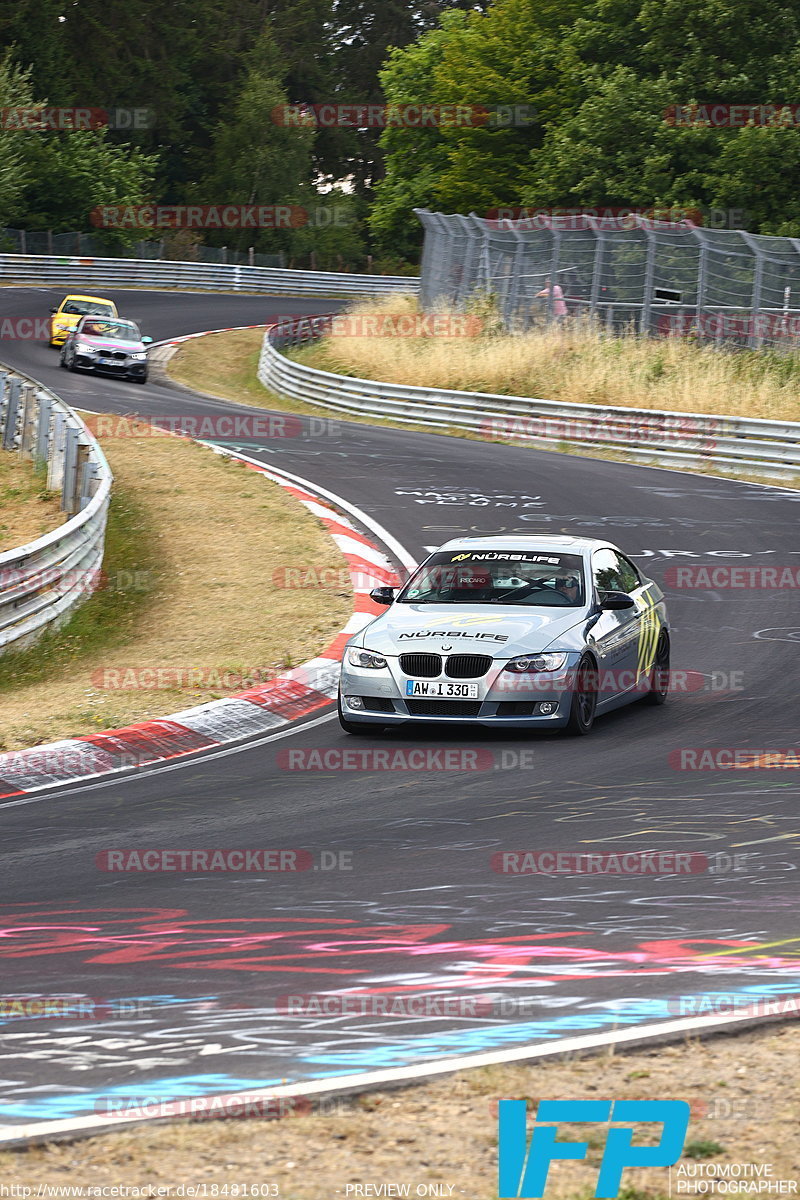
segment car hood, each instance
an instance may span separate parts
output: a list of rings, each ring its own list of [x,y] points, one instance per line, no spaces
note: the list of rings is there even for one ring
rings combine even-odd
[[[80,342],[98,350],[113,351],[123,351],[128,354],[135,353],[140,353],[146,350],[145,344],[140,342],[121,341],[117,339],[83,335],[82,333],[78,335]]]
[[[588,608],[532,608],[489,605],[464,606],[404,603],[394,605],[363,630],[354,641],[371,650],[390,655],[418,651],[446,652],[459,650],[469,653],[479,653],[502,659],[543,650],[575,628],[584,626],[589,614]]]

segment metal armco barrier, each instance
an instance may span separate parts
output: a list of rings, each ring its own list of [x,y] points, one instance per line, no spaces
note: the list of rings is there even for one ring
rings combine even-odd
[[[77,414],[52,392],[32,380],[0,366],[0,452],[13,452],[47,470],[46,488],[61,492],[61,508],[67,516],[64,523],[35,541],[0,554],[0,653],[12,643],[16,649],[34,641],[43,631],[65,619],[73,608],[89,595],[99,583],[112,476],[104,454]]]
[[[12,255],[0,255],[0,281],[7,283],[19,282],[75,290],[80,287],[100,289],[134,287],[157,290],[163,288],[253,292],[273,295],[310,296],[368,296],[397,290],[417,292],[419,285],[418,277],[378,276],[219,264],[127,259]]]
[[[800,423],[680,412],[584,405],[502,395],[439,390],[353,378],[311,368],[286,357],[285,350],[315,341],[324,334],[329,318],[321,317],[287,322],[273,327],[265,336],[258,371],[259,382],[276,393],[335,410],[384,417],[435,428],[457,428],[481,432],[486,439],[512,438],[535,446],[622,449],[628,458],[657,465],[716,466],[729,472],[756,473],[789,481],[800,472]]]

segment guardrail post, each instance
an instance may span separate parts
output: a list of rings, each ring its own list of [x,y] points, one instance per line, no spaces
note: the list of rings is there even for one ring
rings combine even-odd
[[[22,389],[20,440],[20,446],[19,451],[22,458],[29,461],[34,458],[34,448],[36,432],[37,400],[33,383],[25,382]]]
[[[73,493],[70,497],[70,507],[68,511],[73,514],[79,511],[83,506],[83,498],[85,482],[85,469],[89,465],[90,451],[89,445],[81,439],[80,430],[78,436],[76,456],[76,464]]]
[[[35,459],[39,462],[45,462],[49,459],[50,439],[50,426],[53,406],[50,398],[47,394],[39,392],[38,397],[38,409],[35,448]]]
[[[61,508],[64,512],[71,513],[75,511],[75,495],[77,488],[79,437],[79,430],[73,426],[65,424],[65,444],[63,470]]]
[[[50,445],[50,451],[48,467],[47,490],[56,491],[62,487],[64,478],[65,437],[66,429],[66,414],[57,408],[54,415],[53,433]]]
[[[81,510],[86,507],[95,493],[99,482],[100,475],[99,466],[87,460],[83,465],[81,470],[79,508]]]
[[[7,397],[4,428],[3,433],[2,448],[8,450],[16,450],[16,442],[17,422],[22,383],[19,378],[12,376],[8,381]]]
[[[7,372],[3,370],[0,373],[0,446],[2,446],[3,442],[7,409]]]

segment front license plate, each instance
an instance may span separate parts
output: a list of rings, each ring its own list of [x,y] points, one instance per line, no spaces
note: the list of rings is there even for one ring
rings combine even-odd
[[[477,684],[420,681],[408,680],[406,684],[406,695],[410,697],[433,697],[445,699],[477,699],[479,694]]]
[[[118,365],[116,361],[112,359],[108,358],[99,357],[97,361],[102,365]]]

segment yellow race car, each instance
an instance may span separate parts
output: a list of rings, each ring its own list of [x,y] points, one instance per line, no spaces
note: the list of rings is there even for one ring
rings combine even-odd
[[[51,308],[50,337],[50,345],[56,347],[62,345],[72,330],[74,330],[81,318],[86,315],[118,316],[118,312],[114,303],[106,299],[82,295],[67,295],[59,306]]]

